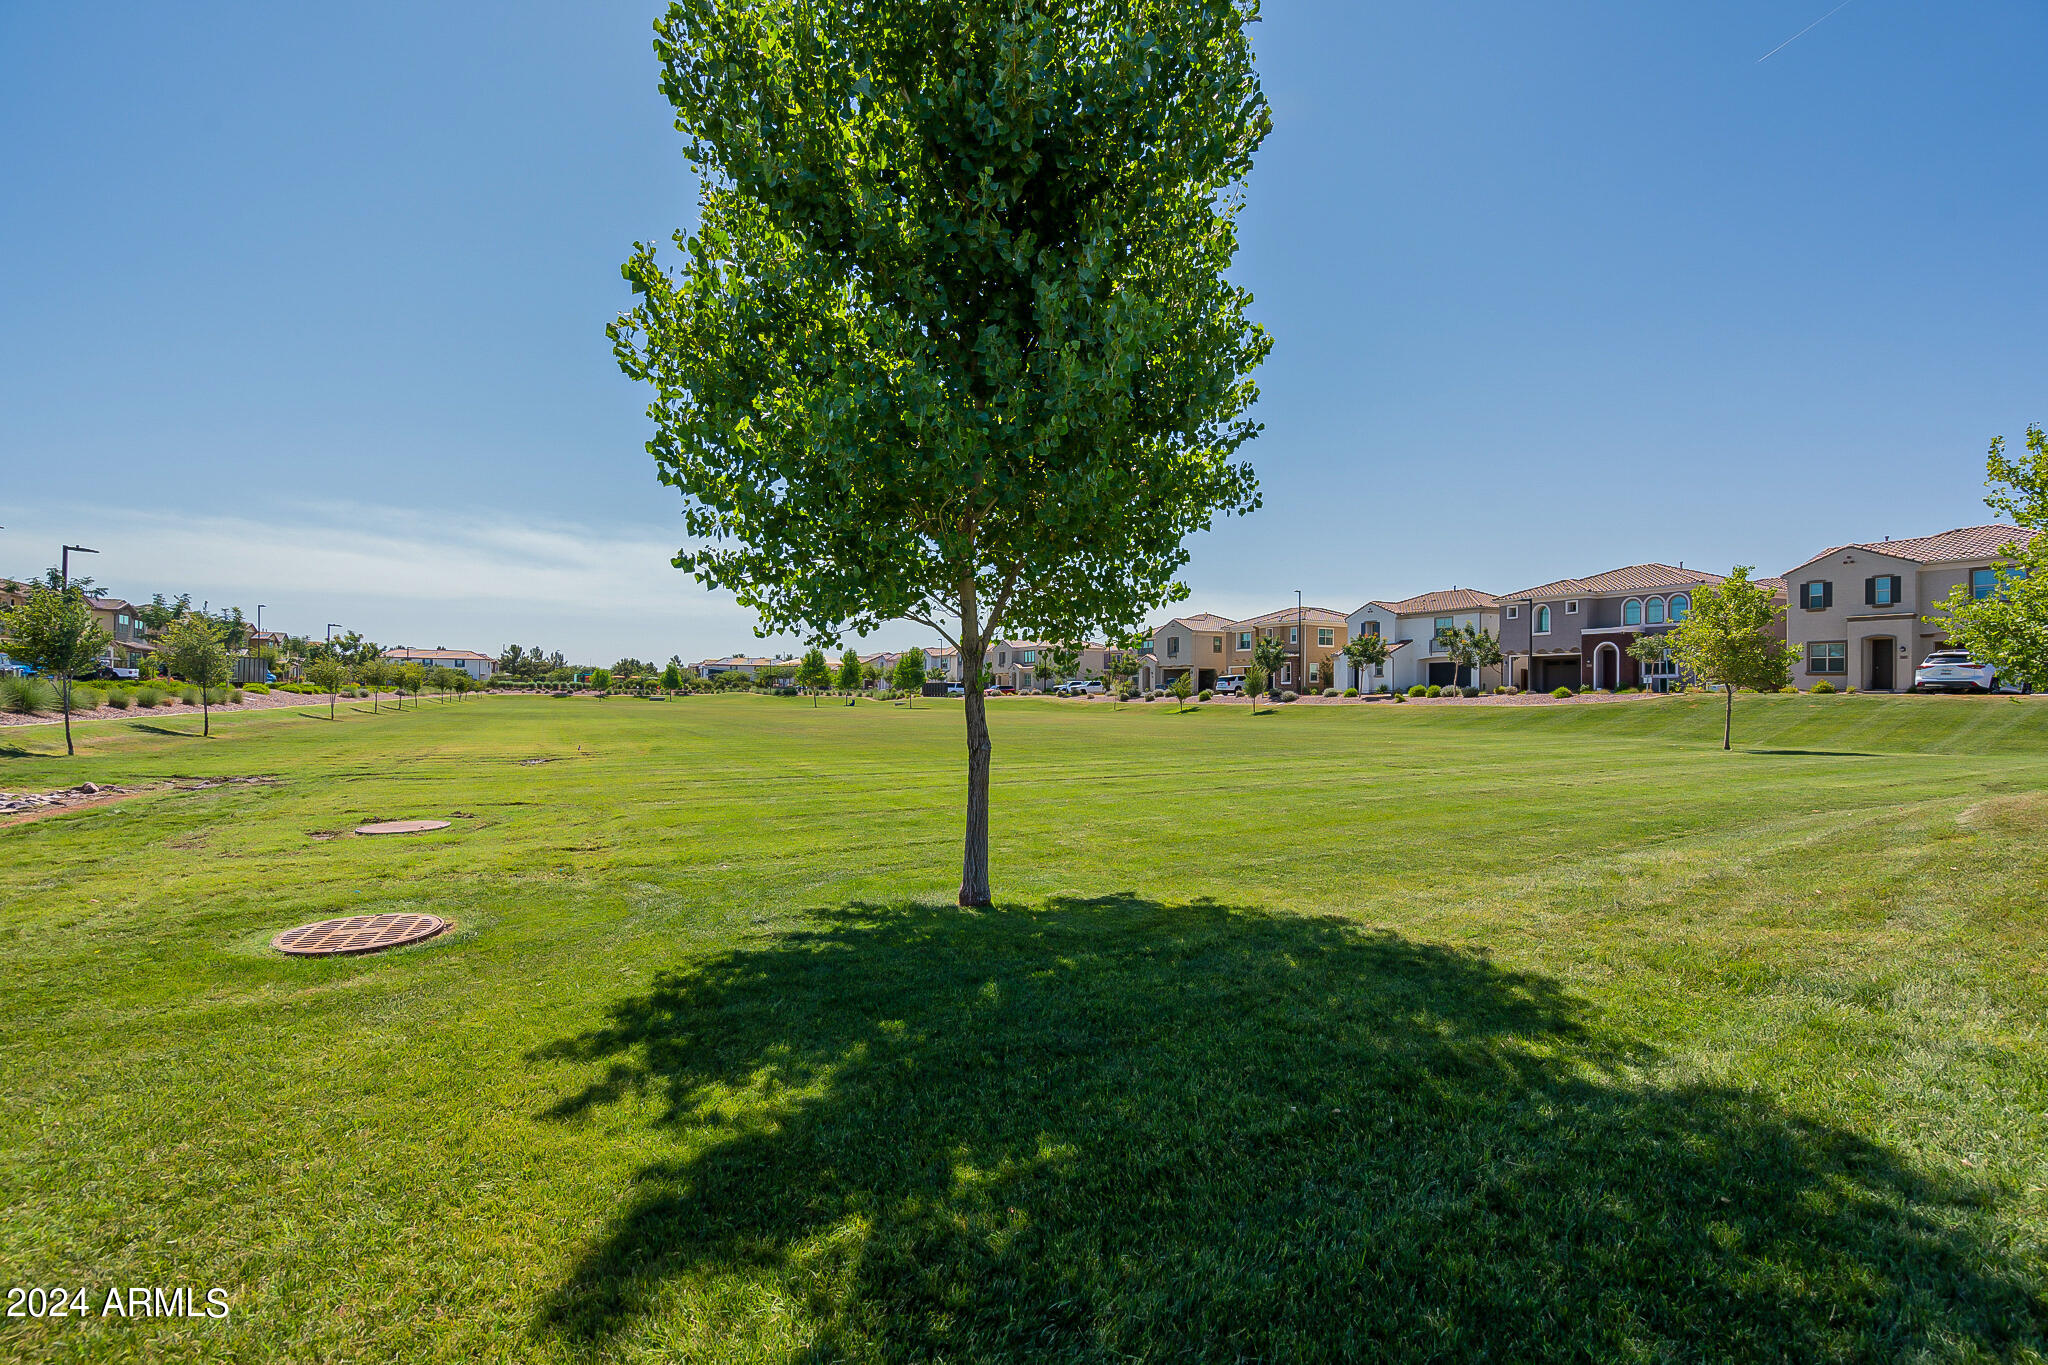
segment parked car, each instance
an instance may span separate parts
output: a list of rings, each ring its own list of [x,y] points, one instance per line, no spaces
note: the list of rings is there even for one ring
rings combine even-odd
[[[1995,670],[1991,665],[1977,663],[1966,651],[1951,649],[1930,653],[1915,669],[1912,690],[1916,692],[1940,691],[1989,693],[1998,689],[1998,683]]]
[[[1070,681],[1062,684],[1054,690],[1058,696],[1068,697],[1101,695],[1106,692],[1105,684],[1099,680],[1087,680],[1083,681]]]
[[[1245,678],[1241,675],[1225,675],[1217,678],[1213,690],[1218,695],[1232,695],[1241,694],[1245,685]]]
[[[985,696],[1015,695],[1016,690],[1014,686],[1005,685],[991,685],[985,689]]]
[[[965,689],[963,684],[956,683],[947,685],[945,691],[945,695],[949,697],[964,697],[965,693]]]
[[[122,680],[138,680],[140,676],[139,669],[114,667],[109,665],[101,665],[93,669],[76,675],[81,680],[107,681]]]

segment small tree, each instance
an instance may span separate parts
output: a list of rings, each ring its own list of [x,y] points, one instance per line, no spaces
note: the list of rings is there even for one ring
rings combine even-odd
[[[795,675],[796,686],[812,691],[815,709],[818,703],[818,693],[830,685],[832,676],[827,660],[821,648],[813,647],[804,654],[797,667]]]
[[[336,697],[340,688],[348,679],[348,672],[338,659],[327,657],[315,660],[306,670],[306,675],[313,684],[330,694],[330,720],[336,719],[335,713]]]
[[[1112,697],[1112,710],[1120,702],[1123,688],[1137,676],[1140,666],[1139,657],[1133,644],[1125,642],[1116,645],[1106,655],[1104,672]]]
[[[842,655],[836,683],[841,690],[856,694],[862,690],[865,678],[861,660],[853,651],[849,650]]]
[[[1373,633],[1355,635],[1346,644],[1343,651],[1346,658],[1350,660],[1359,676],[1361,692],[1369,692],[1367,669],[1377,670],[1383,668],[1390,656],[1388,644],[1382,634]]]
[[[1176,715],[1185,710],[1185,703],[1192,690],[1190,672],[1185,671],[1175,678],[1169,689],[1177,702]]]
[[[390,682],[393,667],[379,655],[357,659],[353,669],[356,682],[371,689],[374,715],[379,709],[380,691]]]
[[[98,624],[82,587],[75,583],[67,587],[29,584],[25,600],[12,610],[0,614],[0,638],[7,652],[41,672],[57,676],[61,681],[67,757],[75,753],[71,728],[72,677],[79,671],[92,667],[113,637]]]
[[[916,696],[920,693],[926,677],[925,658],[922,649],[913,649],[903,653],[897,660],[891,675],[892,687],[909,695],[913,709]]]
[[[1469,623],[1446,636],[1443,647],[1452,660],[1454,668],[1453,682],[1457,683],[1457,674],[1460,669],[1468,668],[1472,669],[1472,685],[1477,686],[1484,669],[1500,665],[1503,656],[1496,636],[1473,623]]]
[[[684,689],[684,680],[681,665],[675,657],[668,662],[661,676],[661,684],[664,689],[672,693]]]
[[[588,684],[593,690],[604,693],[609,691],[613,683],[613,675],[609,669],[599,668],[590,673]]]
[[[417,662],[410,662],[403,665],[398,671],[397,684],[402,694],[411,694],[417,707],[420,692],[426,683],[427,674],[425,668]]]
[[[1251,700],[1252,713],[1255,717],[1259,713],[1258,698],[1268,684],[1267,670],[1255,661],[1245,671],[1245,690]]]
[[[1269,689],[1276,685],[1280,669],[1291,657],[1290,651],[1276,634],[1261,632],[1254,642],[1253,659]],[[1246,674],[1249,681],[1249,669]]]
[[[188,612],[171,623],[162,631],[154,651],[163,670],[200,688],[202,707],[202,735],[210,737],[210,701],[214,691],[228,684],[232,675],[231,663],[222,638],[222,626],[202,616]]]
[[[1056,642],[1039,649],[1034,671],[1039,687],[1043,690],[1049,678],[1055,685],[1069,680],[1077,669],[1081,653],[1080,647],[1068,642]]]
[[[1992,493],[1985,501],[1995,511],[2010,516],[2023,532],[1999,549],[2004,563],[1994,567],[1995,585],[1990,595],[1977,599],[1966,586],[1957,588],[1936,607],[1941,614],[1924,619],[1943,628],[1954,643],[1969,650],[1972,658],[1993,668],[1998,677],[2024,684],[2036,692],[2048,691],[2048,432],[2038,425],[2027,428],[2027,455],[2007,457],[2003,436],[1992,441],[1987,466]]]
[[[1791,652],[1777,630],[1785,609],[1776,604],[1772,591],[1750,580],[1751,566],[1738,566],[1724,582],[1695,589],[1689,615],[1662,637],[1675,663],[1700,681],[1725,689],[1724,750],[1731,748],[1734,691],[1746,687],[1767,692],[1782,690],[1790,681]]]

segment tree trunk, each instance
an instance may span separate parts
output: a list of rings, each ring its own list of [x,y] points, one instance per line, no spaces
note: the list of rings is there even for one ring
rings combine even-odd
[[[63,709],[67,757],[75,756],[71,726],[71,680],[68,674],[63,678]]]
[[[334,693],[330,693],[330,721],[335,721],[335,710],[336,698]]]
[[[1732,746],[1732,710],[1735,691],[1733,684],[1726,684],[1725,688],[1726,694],[1726,711],[1724,719],[1724,751],[1730,750]]]
[[[983,908],[992,904],[988,862],[989,817],[988,792],[992,747],[987,726],[984,691],[978,684],[984,643],[979,637],[978,608],[971,579],[962,585],[959,648],[963,676],[968,757],[967,817],[964,838],[962,877],[956,903],[963,907]],[[969,679],[969,659],[973,659],[973,678]]]
[[[210,737],[210,702],[207,694],[209,690],[202,685],[202,731],[203,737]]]

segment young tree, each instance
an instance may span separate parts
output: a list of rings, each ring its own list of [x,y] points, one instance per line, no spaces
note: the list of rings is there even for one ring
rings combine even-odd
[[[424,667],[416,662],[409,662],[399,667],[395,681],[402,695],[411,694],[417,707],[420,693],[425,684],[427,675]]]
[[[1359,691],[1371,692],[1368,669],[1377,670],[1384,667],[1391,655],[1388,645],[1382,634],[1357,634],[1347,641],[1343,653],[1359,674]]]
[[[601,693],[608,692],[611,688],[614,680],[611,672],[603,668],[597,668],[591,673],[588,682],[592,689]]]
[[[307,677],[317,687],[328,692],[330,696],[330,721],[336,719],[335,712],[336,697],[340,688],[348,679],[348,671],[339,660],[329,657],[315,660],[306,670]]]
[[[864,679],[863,667],[858,655],[848,649],[842,656],[836,684],[840,689],[856,694],[862,690]]]
[[[818,0],[799,6],[696,3],[674,4],[656,26],[664,87],[702,189],[699,221],[673,277],[641,243],[623,269],[640,301],[609,330],[624,373],[654,386],[652,455],[686,502],[685,527],[705,547],[682,550],[673,563],[758,611],[765,630],[798,630],[820,643],[901,618],[931,628],[976,664],[1005,632],[1071,639],[1138,620],[1154,605],[1184,597],[1185,537],[1259,503],[1254,476],[1232,456],[1254,433],[1250,374],[1271,348],[1228,271],[1251,157],[1271,126],[1245,26],[1257,15],[1251,0],[1134,0],[1116,7],[980,0]],[[959,903],[988,905],[988,784],[992,746],[979,688],[966,693],[967,803]]]
[[[1264,666],[1254,662],[1245,669],[1245,690],[1251,702],[1251,715],[1259,715],[1258,698],[1268,685],[1268,674]]]
[[[1782,690],[1790,681],[1791,653],[1777,628],[1785,610],[1775,603],[1772,591],[1750,580],[1751,566],[1738,566],[1724,582],[1695,589],[1689,614],[1662,637],[1674,662],[1703,682],[1723,688],[1728,696],[1724,724],[1724,751],[1732,747],[1732,718],[1735,690],[1746,687],[1766,692]]]
[[[1291,652],[1277,635],[1261,632],[1254,641],[1252,652],[1254,663],[1260,673],[1266,688],[1270,690],[1276,688],[1281,668],[1292,658]],[[1247,674],[1249,690],[1250,669]]]
[[[1995,586],[1990,595],[1976,599],[1966,586],[1955,589],[1926,620],[1943,628],[1954,643],[1969,650],[1973,659],[1992,666],[1998,677],[2025,685],[2037,692],[2048,691],[2048,431],[2037,425],[2027,428],[2025,456],[2008,457],[2003,436],[1993,440],[1987,462],[1990,508],[2011,518],[2022,532],[1999,550],[2004,563],[1995,567]]]
[[[681,691],[685,686],[681,664],[677,658],[672,657],[663,671],[661,678],[661,684],[665,690],[672,693]]]
[[[1176,715],[1186,709],[1186,700],[1193,690],[1189,672],[1184,671],[1176,677],[1168,690],[1177,699]]]
[[[201,691],[203,736],[210,736],[210,702],[214,691],[227,685],[233,675],[230,660],[221,636],[222,626],[204,616],[188,612],[170,623],[160,634],[154,652],[164,670],[186,682],[196,685]]]
[[[76,673],[94,666],[101,651],[112,642],[112,635],[98,625],[83,588],[76,581],[68,587],[28,584],[24,602],[0,615],[0,643],[7,653],[41,672],[60,678],[67,757],[75,753],[71,725],[72,679]]]
[[[1443,647],[1453,662],[1455,683],[1459,671],[1468,668],[1472,670],[1472,685],[1477,686],[1484,669],[1500,665],[1503,656],[1496,636],[1473,623],[1468,623],[1447,636]]]
[[[814,710],[817,705],[817,694],[831,684],[831,672],[822,648],[813,647],[804,654],[796,669],[795,680],[797,686],[810,690],[813,694]]]
[[[1120,704],[1122,691],[1126,685],[1137,677],[1140,665],[1136,639],[1127,635],[1120,639],[1112,640],[1105,658],[1105,679],[1108,684],[1114,710]]]
[[[923,686],[926,674],[924,652],[920,649],[911,649],[900,655],[892,671],[891,682],[893,688],[908,695],[912,708]]]
[[[380,655],[356,658],[352,671],[357,682],[371,689],[374,715],[379,710],[379,695],[383,687],[389,685],[392,675],[392,665]]]
[[[1034,674],[1042,691],[1049,681],[1054,687],[1072,678],[1078,666],[1082,651],[1080,646],[1067,642],[1054,642],[1039,649]]]

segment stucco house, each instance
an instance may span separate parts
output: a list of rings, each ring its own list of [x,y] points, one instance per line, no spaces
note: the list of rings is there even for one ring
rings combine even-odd
[[[1369,601],[1347,616],[1347,639],[1374,634],[1388,640],[1389,662],[1376,668],[1362,668],[1341,655],[1337,659],[1337,685],[1369,693],[1377,690],[1404,691],[1415,685],[1452,685],[1490,687],[1501,681],[1500,666],[1480,670],[1454,664],[1442,645],[1446,637],[1469,626],[1500,636],[1499,599],[1480,590],[1456,588],[1425,593],[1395,601]]]
[[[488,679],[497,669],[497,660],[491,656],[468,650],[452,650],[438,647],[433,649],[414,649],[401,646],[384,650],[383,657],[386,662],[401,666],[415,662],[426,668],[445,667],[459,670],[478,680]]]
[[[1629,655],[1629,646],[1640,636],[1665,632],[1689,613],[1694,590],[1725,581],[1721,574],[1656,563],[1631,565],[1586,578],[1562,579],[1500,596],[1501,642],[1509,685],[1548,692],[1562,685],[1578,689],[1647,688],[1663,692],[1681,683],[1673,666],[1646,667]],[[1763,579],[1757,581],[1783,595],[1783,580]]]
[[[2001,546],[2031,540],[2031,535],[2011,526],[1995,524],[1961,528],[1918,539],[1858,543],[1831,547],[1786,572],[1792,598],[1787,617],[1787,641],[1795,648],[1794,683],[1805,690],[1822,681],[1866,691],[1903,691],[1911,688],[1915,667],[1931,652],[1946,643],[1936,604],[1960,586],[1979,599],[1994,591]]]

